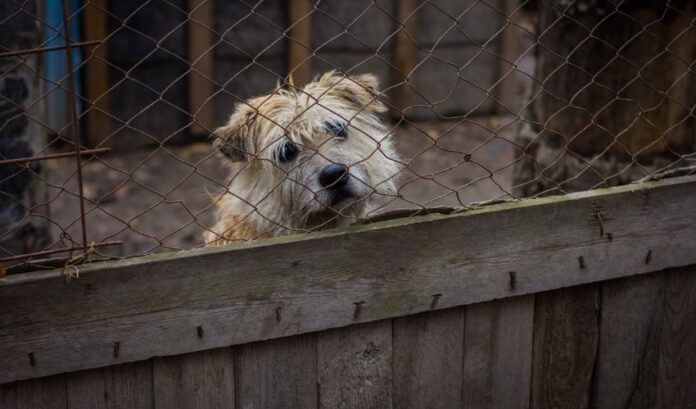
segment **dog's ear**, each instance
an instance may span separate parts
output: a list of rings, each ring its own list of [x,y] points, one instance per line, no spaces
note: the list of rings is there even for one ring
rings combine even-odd
[[[255,119],[255,111],[250,107],[247,106],[243,107],[239,107],[226,125],[216,129],[213,134],[213,146],[217,149],[225,156],[231,160],[237,162],[245,161],[249,160],[250,154],[249,138],[250,130]]]
[[[388,109],[378,98],[381,94],[379,87],[379,82],[376,76],[371,74],[365,74],[345,77],[336,75],[333,71],[324,75],[319,81],[330,88],[329,92],[346,99],[353,103],[360,109],[376,112],[384,112]]]

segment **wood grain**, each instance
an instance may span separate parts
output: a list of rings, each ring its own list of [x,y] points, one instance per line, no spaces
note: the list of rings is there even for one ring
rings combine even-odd
[[[568,409],[574,408],[583,409],[589,408],[592,386],[592,380],[597,354],[597,347],[599,334],[598,321],[599,290],[597,285],[588,285],[543,293],[535,295],[534,342],[532,369],[532,385],[531,408],[536,409],[557,408]]]
[[[7,409],[65,409],[67,406],[67,401],[65,375],[56,375],[54,376],[22,381],[0,385],[0,408]]]
[[[387,409],[392,407],[392,322],[388,320],[325,331],[317,334],[319,409],[348,409],[352,408],[375,409]]]
[[[234,408],[235,403],[234,386],[234,364],[232,348],[228,347],[182,355],[154,359],[153,368],[155,408],[167,409],[172,408],[191,409]]]
[[[464,332],[464,308],[456,308],[450,310],[421,314],[408,317],[394,319],[393,328],[393,395],[394,408],[415,409],[427,408],[431,409],[462,408],[462,379]]]
[[[598,409],[625,408],[651,408],[655,405],[657,366],[665,284],[665,275],[654,274],[646,276],[633,277],[607,282],[602,285],[602,294],[599,347],[593,393],[594,407]]]
[[[67,409],[81,409],[85,408],[96,409],[127,408],[138,409],[151,409],[153,405],[152,374],[152,364],[149,360],[142,362],[118,365],[67,374]]]
[[[531,367],[534,309],[534,295],[529,295],[467,306],[466,310],[464,352],[463,393],[464,407],[499,409],[523,409],[529,407],[529,395],[531,383]]]
[[[198,351],[407,315],[430,310],[434,294],[442,294],[435,308],[439,309],[657,271],[667,267],[696,264],[696,177],[685,177],[557,197],[493,205],[460,214],[426,216],[380,222],[295,237],[260,240],[251,244],[164,254],[81,266],[79,279],[66,282],[61,270],[11,275],[0,279],[0,358],[4,365],[0,383],[114,364],[113,345],[120,342],[119,363]],[[595,214],[599,207],[603,211],[605,236],[600,236]],[[509,271],[516,271],[516,290],[510,291]],[[356,302],[365,301],[358,319],[353,318]],[[26,357],[31,353],[36,357],[36,367],[30,366]],[[196,328],[202,324],[207,335],[199,339]],[[647,249],[653,251],[649,265],[644,262]],[[275,316],[278,306],[282,306],[282,321]]]
[[[657,371],[656,403],[655,408],[696,408],[696,274],[696,265],[685,268],[672,270],[667,274],[663,305],[664,309],[661,322],[659,352]]]
[[[235,367],[236,371],[236,407],[243,409],[317,409],[317,361],[316,338],[315,334],[306,334],[282,339],[244,345],[235,349],[236,353]]]

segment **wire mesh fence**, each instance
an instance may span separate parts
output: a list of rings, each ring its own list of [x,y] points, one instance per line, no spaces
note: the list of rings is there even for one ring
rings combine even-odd
[[[139,2],[52,0],[34,1],[7,0],[0,5],[0,259],[9,272],[44,266],[69,265],[102,258],[128,256],[306,232],[365,221],[397,208],[403,216],[471,207],[476,203],[562,193],[627,183],[668,173],[690,172],[696,153],[695,6],[693,1],[526,0],[286,1],[154,0]]]

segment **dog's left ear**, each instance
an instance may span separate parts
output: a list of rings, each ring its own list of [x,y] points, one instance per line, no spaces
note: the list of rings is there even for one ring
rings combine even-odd
[[[240,106],[226,125],[216,129],[213,134],[214,139],[213,143],[213,147],[219,150],[223,155],[236,162],[247,161],[250,156],[249,135],[252,124],[255,118],[254,110],[247,106]]]
[[[319,81],[329,82],[331,89],[329,92],[332,92],[339,96],[344,98],[355,104],[360,109],[376,112],[384,112],[388,109],[378,98],[381,94],[379,88],[379,82],[376,76],[371,74],[365,74],[345,77],[337,76],[332,73],[328,73]]]

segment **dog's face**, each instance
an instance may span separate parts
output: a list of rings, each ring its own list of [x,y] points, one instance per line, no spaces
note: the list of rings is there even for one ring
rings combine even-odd
[[[395,194],[395,176],[400,170],[398,159],[389,137],[389,132],[376,115],[386,109],[377,99],[377,79],[371,75],[348,77],[328,73],[298,91],[279,90],[269,95],[254,98],[238,106],[227,125],[217,130],[215,144],[228,159],[240,165],[233,174],[230,190],[264,219],[285,228],[307,230],[328,227],[363,216],[379,195]]]

